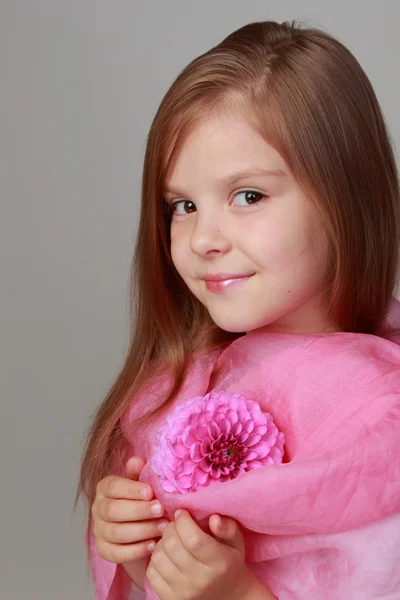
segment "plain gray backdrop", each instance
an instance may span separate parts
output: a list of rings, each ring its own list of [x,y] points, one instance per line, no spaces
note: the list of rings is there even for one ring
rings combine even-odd
[[[86,575],[83,510],[71,517],[84,435],[90,414],[103,398],[122,364],[128,341],[128,277],[138,217],[141,170],[147,132],[161,98],[180,70],[192,59],[220,41],[233,30],[251,21],[300,19],[327,30],[349,47],[371,78],[397,148],[400,142],[399,34],[400,6],[399,1],[252,1],[48,0],[0,0],[0,153],[1,208],[0,231],[1,297],[1,514],[0,596],[8,600],[86,600],[94,597],[94,587]]]

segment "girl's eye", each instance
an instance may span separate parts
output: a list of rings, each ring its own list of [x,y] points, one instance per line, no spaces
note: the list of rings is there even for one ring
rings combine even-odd
[[[195,206],[193,202],[186,200],[179,200],[169,205],[169,213],[179,215],[190,214]],[[237,193],[235,197],[242,195],[244,195],[245,204],[239,204],[239,206],[248,206],[259,202],[269,197],[268,196],[260,192],[253,190],[245,190]],[[177,212],[177,206],[182,205],[183,212]],[[185,209],[185,204],[192,206],[187,212]]]
[[[178,213],[177,210],[177,206],[188,204],[193,206],[191,207],[195,207],[194,203],[190,201],[186,200],[181,200],[170,204],[168,208],[168,212],[172,215],[173,214],[179,215],[188,214],[193,211],[191,209],[190,212],[186,212],[184,208],[183,207],[183,212]]]
[[[250,205],[251,205],[261,201],[269,197],[260,192],[253,190],[245,190],[237,193],[236,196],[245,195],[245,202],[248,203],[249,201]],[[249,204],[244,204],[244,206],[248,206]]]

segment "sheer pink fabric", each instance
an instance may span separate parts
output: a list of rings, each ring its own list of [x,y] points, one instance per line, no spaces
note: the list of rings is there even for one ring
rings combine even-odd
[[[169,494],[162,489],[148,462],[152,454],[156,431],[165,419],[165,413],[133,443],[130,426],[141,412],[162,399],[170,383],[167,377],[156,380],[133,402],[120,421],[127,441],[127,456],[138,454],[147,461],[139,480],[150,483],[172,521],[175,508],[186,508],[205,530],[210,514],[219,513],[237,519],[243,527],[246,545],[246,563],[280,600],[345,600],[400,599],[400,303],[394,299],[390,313],[378,336],[340,332],[321,334],[288,334],[251,332],[230,344],[227,348],[198,356],[189,372],[183,389],[173,404],[212,391],[238,392],[258,402],[262,409],[271,413],[278,427],[286,436],[285,456],[283,464],[265,466],[227,482],[184,495]],[[129,600],[143,598],[142,592],[131,583],[122,566],[109,563],[99,556],[92,536],[92,574],[98,600]],[[145,600],[156,600],[157,596],[146,579]]]

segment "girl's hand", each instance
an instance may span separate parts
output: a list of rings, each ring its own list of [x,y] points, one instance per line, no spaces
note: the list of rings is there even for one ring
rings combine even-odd
[[[154,492],[150,486],[137,481],[144,464],[142,457],[130,457],[127,463],[127,478],[111,475],[106,477],[98,483],[96,497],[91,509],[94,525],[94,534],[99,555],[111,563],[126,563],[139,560],[150,555],[151,551],[147,547],[150,542],[157,543],[153,538],[159,539],[162,533],[158,528],[161,523],[168,524],[168,519],[159,520],[165,509],[157,502],[150,502]],[[151,509],[156,504],[161,507],[161,512],[153,513]],[[144,489],[145,495],[140,495]]]
[[[230,518],[212,514],[209,520],[210,530],[218,539],[204,532],[185,509],[175,520],[168,525],[161,540],[157,543],[146,572],[150,584],[161,600],[212,600],[217,599],[241,600],[245,597],[254,581],[254,577],[246,566],[243,535],[237,522]]]

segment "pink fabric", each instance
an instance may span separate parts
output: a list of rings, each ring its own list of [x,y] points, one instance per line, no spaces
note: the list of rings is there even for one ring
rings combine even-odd
[[[271,413],[278,428],[286,437],[284,462],[279,465],[267,465],[244,474],[233,480],[182,495],[174,495],[164,491],[150,465],[157,430],[166,420],[166,412],[133,443],[130,426],[149,403],[161,401],[170,383],[167,377],[156,380],[133,402],[121,419],[122,428],[129,445],[128,455],[139,454],[147,461],[139,479],[151,484],[171,521],[176,508],[186,508],[205,530],[210,514],[221,513],[237,519],[244,528],[247,564],[280,600],[345,600],[400,599],[400,345],[400,303],[394,299],[390,314],[379,336],[341,332],[321,334],[285,334],[252,332],[234,341],[227,348],[199,355],[190,369],[183,389],[169,409],[192,396],[222,390],[243,395],[258,402],[263,410]],[[124,600],[139,598],[121,566],[103,561],[93,545],[92,570],[97,600]],[[146,600],[155,600],[157,596],[146,579]]]

